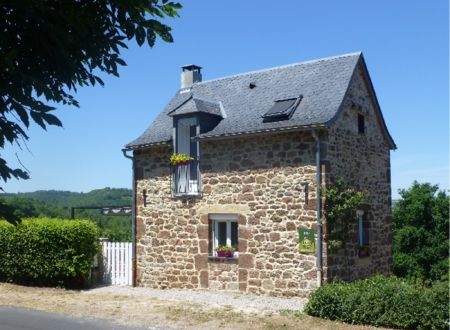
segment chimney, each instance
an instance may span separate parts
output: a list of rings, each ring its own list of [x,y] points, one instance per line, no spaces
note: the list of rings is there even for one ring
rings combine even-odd
[[[201,68],[202,67],[192,64],[188,65],[182,66],[181,81],[181,89],[190,88],[195,83],[200,82],[202,81]]]

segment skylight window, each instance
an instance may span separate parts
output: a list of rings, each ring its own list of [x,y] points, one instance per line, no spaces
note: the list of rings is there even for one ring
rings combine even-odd
[[[291,117],[298,106],[302,98],[302,95],[297,98],[293,98],[278,100],[276,100],[274,104],[262,117],[267,121],[272,121],[289,119]]]

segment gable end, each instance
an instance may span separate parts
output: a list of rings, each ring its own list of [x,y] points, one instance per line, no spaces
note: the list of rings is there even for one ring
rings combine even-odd
[[[391,150],[398,149],[392,137],[389,132],[380,107],[370,76],[368,71],[367,66],[362,53],[357,64],[354,69],[353,75],[358,74],[358,70],[361,70],[362,76],[365,86],[373,105],[376,118],[383,135]],[[348,84],[346,93],[338,110],[335,115],[326,125],[329,129],[333,125],[342,113],[345,101],[348,95],[349,90],[353,79],[351,79]]]

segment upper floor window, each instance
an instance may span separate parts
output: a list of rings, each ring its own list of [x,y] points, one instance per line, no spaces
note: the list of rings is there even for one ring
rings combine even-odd
[[[363,134],[365,133],[365,119],[364,115],[360,114],[357,115],[358,121],[358,133]]]
[[[200,184],[199,161],[198,142],[193,139],[198,133],[199,126],[198,126],[197,118],[183,118],[177,119],[175,127],[175,152],[181,154],[191,157],[193,160],[173,166],[173,190],[175,196],[196,195],[200,193]]]

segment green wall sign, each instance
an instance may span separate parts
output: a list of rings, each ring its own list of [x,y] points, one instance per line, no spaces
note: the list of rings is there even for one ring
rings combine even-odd
[[[298,248],[300,253],[314,253],[316,249],[315,237],[313,229],[301,228],[298,229],[299,237],[299,241]]]

